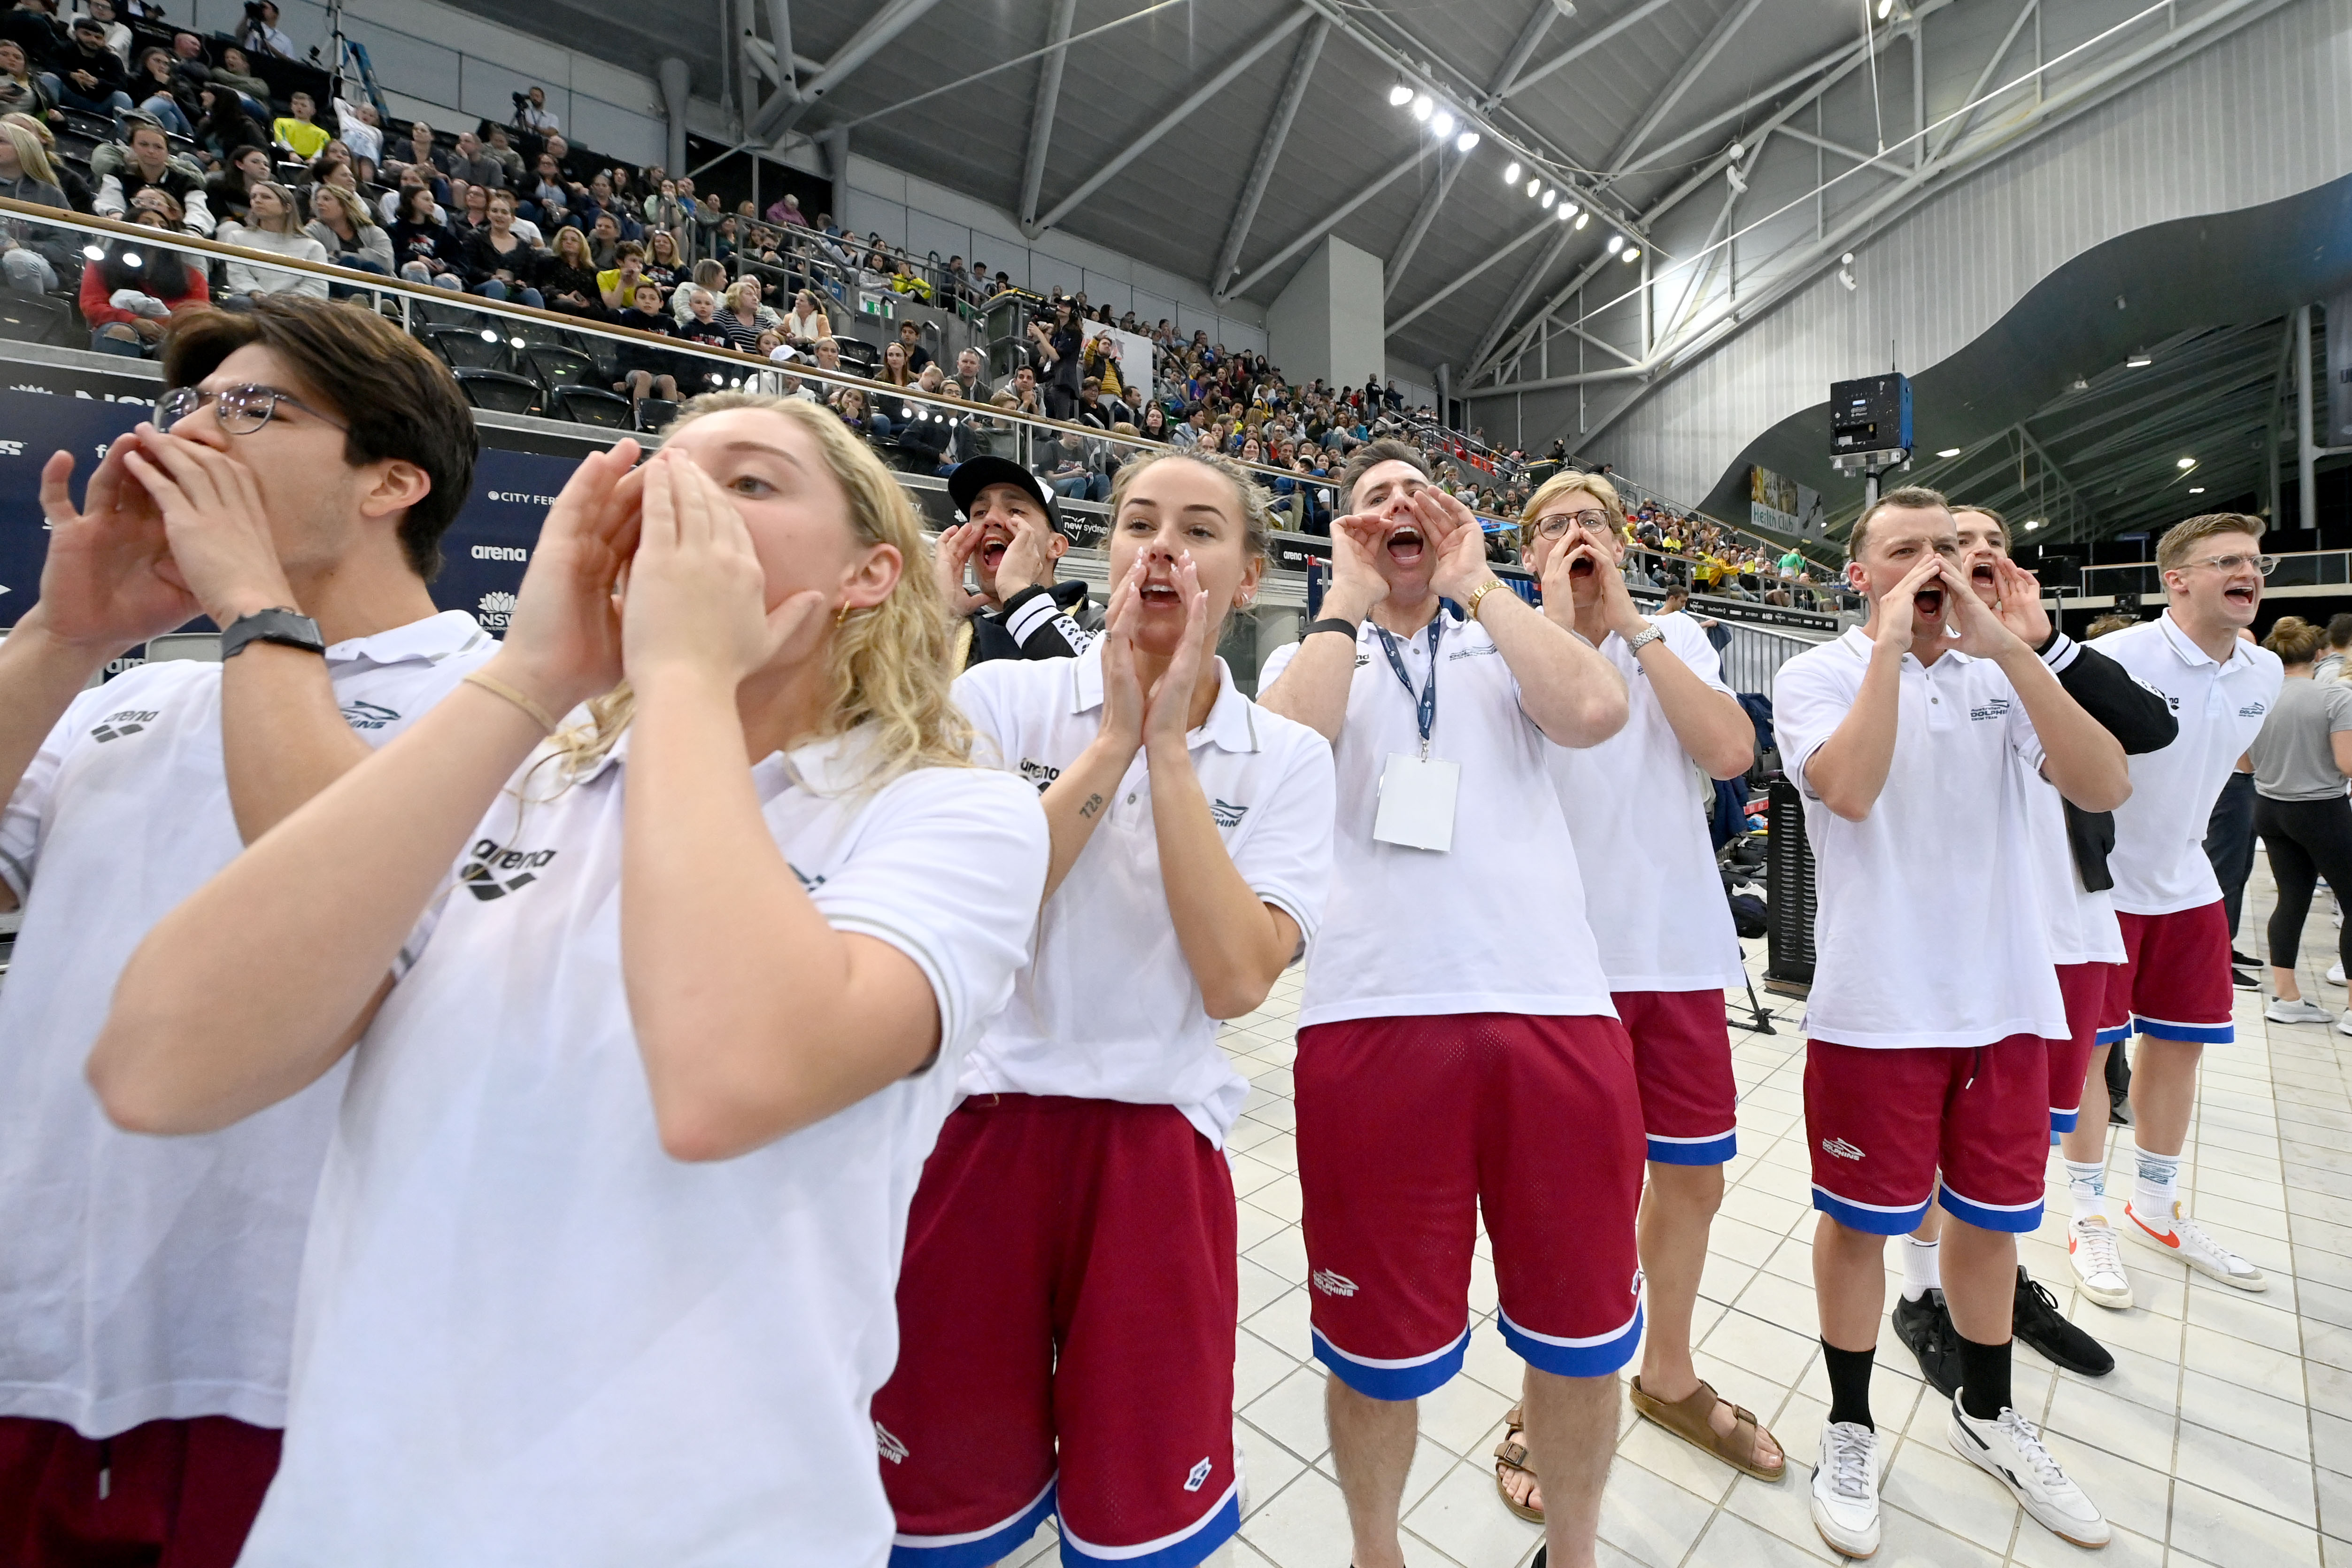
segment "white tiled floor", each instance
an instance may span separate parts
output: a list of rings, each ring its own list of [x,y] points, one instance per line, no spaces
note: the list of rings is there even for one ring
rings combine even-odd
[[[2023,1257],[2069,1314],[2114,1350],[2116,1369],[2096,1381],[2059,1373],[2021,1348],[2016,1369],[2017,1400],[2116,1525],[2114,1543],[2095,1557],[2038,1527],[1945,1445],[1940,1404],[1889,1329],[1882,1333],[1873,1405],[1880,1431],[1899,1436],[1885,1479],[1884,1564],[2040,1568],[2063,1563],[2352,1568],[2352,1041],[2326,1027],[2267,1026],[2259,995],[2241,992],[2234,1047],[2208,1048],[2181,1184],[2190,1208],[2271,1275],[2268,1292],[2251,1296],[2211,1284],[2126,1243],[2138,1305],[2119,1314],[2081,1300],[2064,1256],[2063,1173],[2053,1150],[2052,1211]],[[1727,1397],[1756,1410],[1791,1454],[1790,1475],[1769,1486],[1738,1475],[1626,1412],[1605,1500],[1602,1563],[1720,1567],[1835,1562],[1810,1523],[1807,1486],[1827,1395],[1813,1331],[1808,1164],[1802,1133],[1801,1005],[1768,995],[1775,1033],[1734,1032],[1740,1150],[1713,1238],[1696,1321],[1698,1368]],[[1349,1538],[1323,1430],[1320,1368],[1311,1361],[1290,1093],[1299,974],[1292,971],[1263,1010],[1227,1027],[1222,1040],[1254,1089],[1229,1147],[1242,1215],[1236,1405],[1249,1512],[1231,1557],[1238,1568],[1346,1568]],[[1417,1567],[1513,1568],[1531,1556],[1540,1532],[1509,1516],[1495,1495],[1490,1458],[1521,1369],[1488,1322],[1474,1331],[1464,1374],[1423,1403],[1421,1447],[1406,1497],[1406,1554]],[[2336,943],[2324,897],[2305,934],[2304,993],[2339,1011],[2347,993],[2321,982]],[[2267,869],[2258,865],[2239,945],[2252,951],[2270,906]],[[2127,1194],[2131,1173],[2128,1131],[2111,1142],[2110,1192]],[[1496,1294],[1482,1240],[1472,1309],[1491,1320]],[[1050,1563],[1051,1526],[1007,1563]],[[1750,973],[1763,970],[1762,942],[1750,943]]]

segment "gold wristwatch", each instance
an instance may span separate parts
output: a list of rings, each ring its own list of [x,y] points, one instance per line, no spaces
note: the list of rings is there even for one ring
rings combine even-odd
[[[1491,593],[1507,586],[1499,578],[1492,578],[1473,591],[1465,603],[1465,612],[1466,620],[1472,623],[1477,623],[1481,605],[1485,598]]]

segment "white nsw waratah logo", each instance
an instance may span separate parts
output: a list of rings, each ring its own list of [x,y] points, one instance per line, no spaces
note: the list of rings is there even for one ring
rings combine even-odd
[[[1859,1161],[1864,1158],[1864,1152],[1842,1138],[1822,1140],[1821,1146],[1823,1151],[1835,1158],[1852,1161]]]
[[[1198,1492],[1206,1482],[1213,1471],[1213,1459],[1203,1457],[1188,1473],[1183,1489],[1188,1492]]]
[[[508,627],[517,602],[515,595],[503,591],[494,591],[481,595],[478,605],[478,618],[486,629],[502,630]]]
[[[895,1464],[902,1463],[908,1454],[908,1446],[877,1421],[873,1424],[880,1457]]]
[[[1352,1297],[1359,1289],[1354,1281],[1332,1270],[1327,1268],[1315,1271],[1310,1281],[1316,1289],[1328,1295],[1338,1297]]]

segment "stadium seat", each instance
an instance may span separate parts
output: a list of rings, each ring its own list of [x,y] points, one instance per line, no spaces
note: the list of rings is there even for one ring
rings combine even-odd
[[[581,424],[617,429],[629,429],[633,424],[630,401],[616,395],[584,386],[563,386],[552,393],[555,408],[563,416]]]
[[[0,290],[0,336],[22,342],[64,344],[72,342],[87,346],[84,336],[76,330],[73,305],[58,296],[22,296]]]
[[[537,383],[527,377],[488,369],[457,368],[453,373],[469,402],[477,408],[509,414],[530,414],[541,407],[541,390]]]
[[[646,396],[638,403],[635,413],[636,428],[641,431],[657,430],[667,425],[677,415],[679,405],[666,399]]]
[[[509,371],[511,362],[508,344],[502,334],[485,338],[483,327],[431,325],[421,330],[425,340],[453,370]]]
[[[551,342],[530,342],[521,355],[524,367],[550,395],[561,388],[574,385],[594,386],[598,380],[598,371],[593,356],[578,349]]]

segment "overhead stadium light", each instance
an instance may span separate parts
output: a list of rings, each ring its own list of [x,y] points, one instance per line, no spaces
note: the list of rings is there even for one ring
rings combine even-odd
[[[1580,213],[1576,218],[1573,226],[1575,229],[1580,230],[1586,226],[1590,217],[1590,213]]]
[[[1474,130],[1465,130],[1457,137],[1454,142],[1458,153],[1465,153],[1473,150],[1481,141],[1480,133]]]
[[[1548,209],[1553,205],[1557,198],[1557,191],[1548,187],[1542,194],[1539,204],[1541,207]]]
[[[1412,112],[1416,121],[1428,121],[1435,109],[1434,100],[1427,93],[1423,93],[1414,97],[1412,103]]]
[[[2134,351],[2126,361],[2127,368],[2146,368],[2151,365],[2153,362],[2152,357],[2147,351],[2143,348]]]
[[[1613,233],[1609,237],[1605,246],[1606,253],[1615,255],[1624,246],[1624,239],[1622,235]]]
[[[1536,197],[1542,187],[1543,183],[1540,176],[1532,177],[1527,182],[1526,194],[1530,198]]]
[[[1563,201],[1555,207],[1555,216],[1559,221],[1567,222],[1574,216],[1577,209],[1574,204]]]
[[[1963,448],[1956,447],[1939,449],[1936,455],[1938,458],[1950,458],[1958,456]]]
[[[1401,79],[1390,89],[1389,100],[1391,107],[1403,107],[1413,99],[1413,88]]]
[[[2197,466],[2197,460],[2192,457],[2184,457],[2177,460],[2176,467],[2184,471],[2192,468]]]
[[[1508,163],[1504,172],[1503,177],[1507,184],[1516,184],[1519,182],[1523,172],[1521,163],[1515,159]]]
[[[1434,134],[1441,138],[1446,137],[1452,133],[1455,125],[1454,118],[1449,110],[1437,110],[1430,119],[1431,127]]]
[[[1621,256],[1621,260],[1629,264],[1637,260],[1642,255],[1641,249],[1637,247],[1632,247],[1625,249]]]

